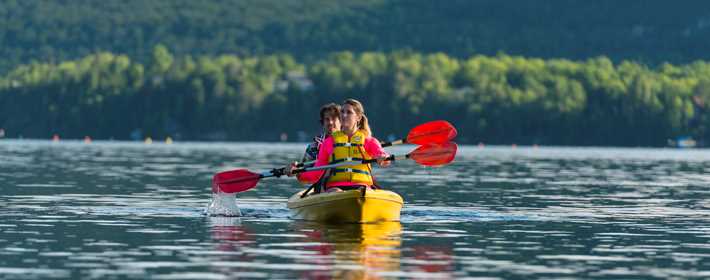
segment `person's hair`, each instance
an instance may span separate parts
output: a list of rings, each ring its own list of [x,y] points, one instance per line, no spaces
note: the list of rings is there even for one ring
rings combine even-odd
[[[320,109],[320,124],[323,125],[323,122],[325,118],[326,114],[328,114],[337,118],[341,117],[340,116],[341,106],[334,103],[330,103],[323,105]]]
[[[349,105],[353,107],[356,113],[361,116],[360,120],[357,124],[357,129],[362,131],[365,136],[369,137],[372,135],[370,126],[369,125],[368,118],[366,117],[364,108],[361,102],[354,99],[347,99],[343,101],[341,106]]]

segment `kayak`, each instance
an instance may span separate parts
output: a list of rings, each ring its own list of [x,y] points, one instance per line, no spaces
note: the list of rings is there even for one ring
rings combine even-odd
[[[297,193],[290,197],[288,201],[287,206],[290,210],[294,219],[330,223],[370,223],[390,221],[399,221],[403,200],[401,196],[394,192],[380,189],[360,189],[358,190],[350,190],[339,192],[331,192],[315,194],[310,194],[302,198],[301,197],[305,190]]]
[[[294,219],[331,223],[371,223],[389,221],[399,221],[401,209],[403,205],[403,200],[401,196],[391,191],[379,189],[361,189],[359,190],[351,190],[339,192],[331,192],[315,194],[310,194],[303,198],[300,198],[305,190],[297,193],[290,197],[286,206],[290,209]]]

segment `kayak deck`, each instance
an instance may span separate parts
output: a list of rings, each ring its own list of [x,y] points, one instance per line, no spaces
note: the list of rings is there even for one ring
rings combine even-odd
[[[299,192],[290,197],[286,206],[290,209],[294,219],[313,221],[328,223],[371,223],[389,221],[399,221],[403,200],[401,196],[391,191],[379,189],[370,189],[364,190],[351,190],[339,192],[332,192],[316,194],[311,194],[303,198],[300,198],[304,191]]]

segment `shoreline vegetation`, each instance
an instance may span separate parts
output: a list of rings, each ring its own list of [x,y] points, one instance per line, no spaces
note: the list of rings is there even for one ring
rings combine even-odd
[[[710,3],[706,1],[690,1],[680,5],[663,1],[628,0],[622,1],[553,0],[545,1],[491,0],[449,0],[444,4],[428,0],[303,0],[293,1],[271,0],[193,0],[51,1],[42,0],[34,1],[7,0],[0,3],[0,73],[6,73],[17,66],[35,61],[56,63],[77,59],[103,51],[126,55],[139,62],[146,63],[155,45],[164,44],[177,56],[190,55],[194,56],[231,54],[241,56],[252,56],[287,53],[300,61],[309,63],[339,51],[364,52],[368,51],[391,52],[406,49],[426,54],[440,52],[459,59],[465,59],[477,54],[494,56],[499,52],[520,56],[546,59],[563,58],[580,61],[603,55],[609,57],[615,64],[627,60],[655,66],[663,63],[686,64],[698,60],[710,60],[707,46],[710,41]]]
[[[710,2],[691,1],[682,5],[661,1],[585,1],[448,0],[445,5],[430,0],[295,0],[215,0],[29,1],[9,0],[0,2],[0,132],[7,138],[52,138],[55,134],[62,139],[159,139],[221,141],[271,141],[307,139],[318,131],[317,110],[322,104],[350,97],[363,101],[377,137],[401,136],[412,126],[435,119],[446,119],[457,126],[461,144],[492,144],[606,146],[704,146],[710,135],[707,104],[710,100]]]
[[[710,98],[710,64],[704,60],[682,65],[663,64],[654,68],[631,61],[614,62],[603,56],[582,61],[528,58],[503,54],[458,59],[442,53],[426,54],[409,51],[381,52],[337,52],[308,63],[300,62],[288,54],[256,56],[175,56],[165,45],[156,45],[147,63],[139,63],[125,55],[102,52],[58,63],[33,63],[20,66],[0,77],[0,125],[7,137],[48,138],[55,133],[64,138],[83,138],[128,140],[142,138],[188,140],[269,141],[306,139],[318,130],[317,109],[324,103],[351,97],[364,101],[377,135],[402,135],[409,128],[424,121],[446,119],[458,127],[462,144],[484,143],[489,144],[612,146],[666,146],[669,139],[688,135],[701,143],[710,133],[706,103]]]

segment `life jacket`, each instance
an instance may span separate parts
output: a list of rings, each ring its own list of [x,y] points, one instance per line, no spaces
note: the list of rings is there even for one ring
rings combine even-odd
[[[334,142],[333,152],[328,163],[333,164],[345,161],[358,161],[371,159],[364,149],[365,135],[360,131],[355,132],[351,137],[340,131],[336,131],[332,135]],[[372,169],[370,164],[355,164],[353,165],[343,166],[332,169],[331,174],[327,181],[326,185],[338,182],[348,182],[358,186],[360,184],[368,186],[373,185],[373,178],[371,174]]]

